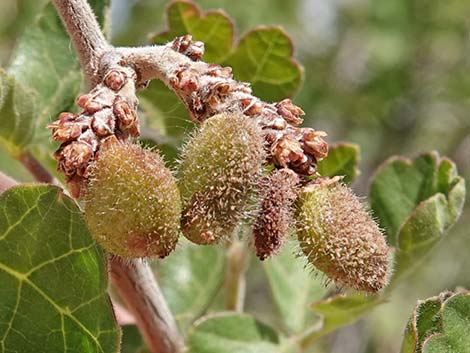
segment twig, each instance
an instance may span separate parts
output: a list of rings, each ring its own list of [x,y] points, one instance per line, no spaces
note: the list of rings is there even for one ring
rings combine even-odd
[[[118,257],[112,257],[109,262],[110,263],[111,277],[121,297],[126,303],[129,309],[135,317],[137,324],[149,348],[155,353],[172,353],[181,352],[184,347],[183,339],[179,332],[175,321],[168,307],[161,291],[148,264],[140,260],[124,260]]]
[[[23,165],[38,182],[52,184],[57,186],[62,187],[61,183],[47,171],[41,163],[28,151],[24,151],[19,155],[18,159]]]
[[[245,275],[247,268],[247,263],[246,244],[240,240],[234,240],[227,250],[227,263],[226,280],[225,284],[226,288],[226,296],[225,309],[232,311],[243,312],[246,289],[246,282]]]
[[[79,58],[82,67],[87,78],[93,86],[99,81],[98,72],[100,59],[104,52],[112,47],[107,42],[101,30],[94,14],[86,0],[53,0],[53,3],[56,8],[69,35],[72,40]]]
[[[8,189],[18,184],[15,180],[4,174],[5,173],[0,172],[0,193],[2,193]]]

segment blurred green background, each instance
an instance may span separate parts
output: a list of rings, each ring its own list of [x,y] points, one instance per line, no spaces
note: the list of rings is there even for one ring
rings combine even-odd
[[[361,147],[362,157],[360,164],[361,174],[353,186],[360,195],[367,195],[369,179],[375,168],[388,157],[399,154],[412,157],[424,151],[434,149],[454,160],[466,181],[470,179],[470,2],[459,0],[438,1],[434,0],[255,0],[198,0],[202,9],[223,9],[235,19],[238,36],[254,26],[278,24],[284,27],[291,36],[295,46],[295,55],[305,68],[304,84],[293,100],[306,111],[305,125],[328,131],[328,142],[347,141],[356,143]],[[468,204],[458,224],[433,252],[426,263],[395,291],[389,303],[380,306],[362,320],[329,336],[317,345],[311,352],[357,353],[398,352],[401,342],[403,329],[416,301],[459,286],[470,288],[470,208]],[[108,24],[108,32],[115,45],[134,45],[147,43],[148,33],[165,30],[164,10],[167,2],[154,0],[113,0],[111,11],[112,22]],[[1,0],[0,5],[0,63],[6,67],[16,40],[44,3],[44,0]],[[260,318],[270,319],[273,307],[265,303],[269,293],[261,276],[254,269],[249,287],[247,308]],[[30,180],[21,165],[12,160],[0,148],[0,168],[22,180]]]

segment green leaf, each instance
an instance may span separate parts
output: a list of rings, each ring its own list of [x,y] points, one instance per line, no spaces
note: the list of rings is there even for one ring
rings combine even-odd
[[[403,158],[393,158],[384,163],[376,173],[371,186],[371,204],[375,214],[379,217],[381,226],[386,230],[389,243],[396,247],[396,263],[394,276],[395,280],[418,263],[454,224],[460,215],[463,207],[465,196],[465,184],[463,178],[457,175],[457,170],[455,164],[447,158],[440,158],[436,152],[425,154],[417,158],[412,162]]]
[[[143,339],[137,326],[135,325],[123,325],[122,328],[122,336],[121,349],[120,353],[137,353],[146,346],[145,345]]]
[[[198,317],[203,314],[217,293],[223,283],[225,270],[225,252],[221,247],[213,246],[199,246],[187,241],[182,241],[183,245],[180,244],[178,249],[163,261],[156,262],[155,265],[157,278],[167,301],[181,328],[185,329]]]
[[[445,301],[441,310],[442,326],[441,333],[429,336],[427,340],[423,342],[423,353],[470,353],[470,294],[467,292],[454,295]]]
[[[239,41],[238,47],[232,51],[231,56],[223,63],[232,67],[236,79],[242,81],[250,82],[255,95],[266,101],[278,101],[284,98],[292,96],[300,86],[303,79],[303,70],[300,64],[296,60],[292,58],[293,52],[293,45],[291,39],[283,29],[279,27],[258,27],[245,34]]]
[[[456,294],[449,292],[443,292],[438,296],[429,298],[424,301],[419,301],[415,308],[406,328],[401,353],[465,353],[470,352],[470,337],[467,332],[470,332],[470,292],[461,292]]]
[[[289,332],[294,333],[300,332],[309,323],[309,311],[307,309],[311,301],[320,299],[326,293],[326,287],[321,284],[321,282],[305,269],[305,261],[300,258],[294,256],[294,247],[292,243],[289,243],[284,246],[279,254],[263,262],[264,268],[267,276],[274,301],[279,310],[285,326]]]
[[[323,324],[317,329],[310,332],[304,340],[304,346],[309,345],[321,337],[330,333],[343,326],[353,323],[373,308],[385,301],[386,300],[378,295],[368,295],[360,293],[355,293],[347,295],[339,295],[317,302],[312,305],[312,309],[323,318]]]
[[[21,37],[13,54],[8,73],[14,76],[16,80],[36,94],[37,98],[37,104],[31,116],[32,121],[30,124],[38,127],[35,140],[28,142],[48,143],[50,134],[45,127],[47,123],[55,119],[60,112],[70,110],[79,91],[82,78],[73,46],[52,4],[47,4],[32,25],[28,26]],[[109,4],[109,0],[93,0],[89,3],[95,11],[100,21],[104,21],[105,15]]]
[[[270,327],[258,321],[251,316],[246,314],[228,313],[220,313],[220,314],[209,316],[202,319],[196,323],[189,333],[188,344],[190,353],[270,353],[279,352],[281,340],[277,333]]]
[[[48,122],[55,119],[60,112],[69,109],[73,103],[79,89],[81,76],[76,58],[68,36],[53,6],[49,3],[38,17],[33,25],[27,27],[21,38],[12,56],[12,61],[8,71],[10,74],[14,75],[17,81],[34,92],[38,98],[34,122],[38,129],[36,141],[46,141],[50,133],[44,128]]]
[[[182,35],[191,34],[194,40],[203,41],[205,45],[204,61],[211,62],[221,63],[231,51],[234,39],[234,25],[230,17],[224,12],[219,10],[203,12],[193,1],[183,1],[179,0],[169,4],[166,13],[168,27],[167,31],[153,35],[152,40],[153,44],[164,44]]]
[[[344,181],[348,184],[352,182],[359,173],[357,166],[360,159],[360,150],[358,145],[350,143],[338,143],[329,147],[328,156],[318,163],[318,171],[320,175],[325,177],[344,176]]]
[[[107,272],[103,253],[94,243],[87,229],[81,213],[74,201],[63,194],[60,189],[52,186],[20,186],[8,190],[0,196],[0,281],[2,285],[0,292],[0,343],[3,351],[30,352],[117,352],[120,340],[120,331],[115,321],[107,291]]]
[[[36,105],[36,98],[33,93],[26,89],[11,76],[0,68],[0,140],[5,146],[11,154],[16,155],[30,142],[34,134],[35,126],[34,121]]]

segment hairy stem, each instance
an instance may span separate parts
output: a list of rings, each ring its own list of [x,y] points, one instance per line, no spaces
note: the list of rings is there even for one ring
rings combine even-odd
[[[181,352],[184,347],[183,339],[179,332],[175,321],[169,309],[161,291],[148,264],[140,260],[124,260],[118,257],[112,257],[110,260],[111,277],[121,297],[126,303],[129,309],[135,317],[137,324],[148,346],[153,353],[172,353]]]
[[[81,65],[88,80],[93,86],[99,81],[97,74],[99,67],[100,58],[104,51],[110,49],[110,45],[107,42],[101,30],[94,14],[86,0],[53,0],[53,3],[56,8],[67,31],[73,43],[79,58]]]
[[[234,240],[227,251],[227,269],[225,282],[226,290],[226,298],[225,309],[232,311],[243,312],[246,289],[246,282],[245,275],[247,268],[247,259],[246,244],[240,240]]]
[[[1,172],[0,173],[0,193],[1,193],[14,186],[18,184],[16,181],[5,174]]]
[[[44,167],[29,151],[24,151],[19,155],[18,159],[23,165],[38,182],[50,184],[62,187],[61,183],[46,169]]]

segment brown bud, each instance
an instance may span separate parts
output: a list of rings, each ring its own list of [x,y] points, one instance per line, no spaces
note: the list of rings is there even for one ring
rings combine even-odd
[[[60,168],[68,177],[80,171],[84,171],[88,165],[88,163],[92,157],[93,153],[92,147],[88,144],[84,142],[80,141],[75,141],[65,146],[60,152]]]
[[[128,132],[131,136],[138,137],[140,134],[140,129],[137,114],[134,109],[133,110],[125,100],[118,96],[115,101],[113,108],[113,112],[117,119],[117,123],[120,130],[124,132]]]
[[[288,123],[294,126],[300,125],[303,121],[300,116],[305,114],[303,110],[299,107],[293,104],[290,99],[285,99],[276,104],[278,114],[282,116]]]
[[[204,43],[199,41],[193,41],[192,36],[188,34],[177,38],[171,43],[171,48],[176,51],[188,57],[192,60],[197,61],[201,59],[204,53]]]
[[[300,143],[290,135],[284,135],[277,143],[273,145],[272,150],[272,154],[275,164],[281,167],[288,167],[294,162],[301,162],[304,156],[303,150]]]
[[[104,137],[110,135],[114,133],[115,124],[114,120],[113,111],[109,108],[105,108],[94,114],[92,120],[91,125],[94,132],[98,137]]]
[[[277,252],[287,237],[293,221],[293,204],[296,198],[298,190],[299,177],[292,171],[288,169],[280,169],[272,172],[260,181],[260,192],[261,200],[259,210],[254,223],[253,229],[253,233],[255,240],[256,255],[262,260],[266,259]]]
[[[91,95],[89,94],[83,94],[78,97],[76,101],[78,106],[82,108],[83,109],[85,108],[86,104],[91,97]]]
[[[244,114],[250,116],[258,115],[262,113],[263,107],[261,103],[256,99],[256,98],[253,97],[249,98],[244,98],[239,100],[240,103]]]
[[[316,131],[313,129],[308,128],[304,128],[302,131],[302,137],[303,147],[306,152],[311,154],[318,160],[319,160],[327,156],[328,152],[328,146],[326,142],[321,138],[327,135],[324,131]]]
[[[125,83],[127,79],[127,75],[124,72],[117,70],[114,69],[109,71],[107,75],[105,76],[104,81],[105,85],[110,88],[114,91],[119,91]]]
[[[60,123],[60,120],[57,125],[54,123],[49,124],[47,128],[52,128],[53,132],[53,138],[55,141],[64,142],[73,140],[79,137],[82,131],[82,127],[80,125],[69,122],[67,123]]]

